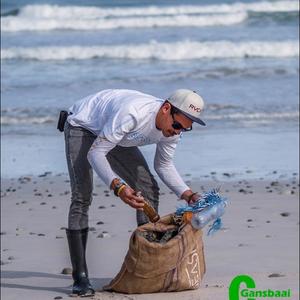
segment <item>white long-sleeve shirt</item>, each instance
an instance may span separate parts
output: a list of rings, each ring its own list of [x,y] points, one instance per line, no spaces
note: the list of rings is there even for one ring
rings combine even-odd
[[[133,90],[115,90],[109,89],[89,96],[75,103],[68,111],[72,113],[68,118],[68,122],[73,126],[80,126],[94,133],[97,137],[92,145],[88,154],[88,159],[91,165],[99,177],[109,186],[114,178],[118,177],[112,170],[106,157],[107,153],[117,145],[124,147],[141,146],[151,144],[157,144],[154,162],[154,168],[161,179],[179,198],[185,190],[189,189],[175,168],[173,161],[176,146],[181,136],[166,137],[157,129],[155,124],[156,116],[164,100]]]

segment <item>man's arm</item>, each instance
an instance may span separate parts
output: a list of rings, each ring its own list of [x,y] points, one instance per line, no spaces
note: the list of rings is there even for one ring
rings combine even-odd
[[[196,193],[195,193],[188,187],[179,174],[173,162],[174,153],[177,145],[177,141],[168,143],[166,142],[161,142],[157,144],[156,152],[154,162],[154,166],[155,170],[161,179],[179,198],[187,201],[188,203],[196,201],[200,196]]]
[[[122,181],[113,171],[106,157],[107,153],[115,147],[116,145],[105,138],[98,136],[91,147],[88,153],[87,157],[90,164],[97,174],[104,182],[108,186],[113,190],[115,190],[117,185],[121,183]],[[124,183],[125,186],[120,189],[117,195],[127,204],[134,208],[139,209],[143,209],[144,203],[142,199],[136,195],[136,192],[129,186]]]
[[[94,170],[100,178],[106,185],[110,187],[113,180],[118,177],[113,171],[106,157],[107,153],[115,147],[116,145],[105,138],[100,136],[98,136],[95,140],[90,149],[88,153],[87,158],[90,164]]]

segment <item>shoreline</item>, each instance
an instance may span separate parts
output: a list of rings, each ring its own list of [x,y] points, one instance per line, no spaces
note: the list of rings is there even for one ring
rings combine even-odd
[[[286,132],[283,127],[279,131],[271,127],[254,127],[227,131],[214,129],[206,131],[199,128],[190,134],[183,135],[175,154],[174,161],[176,167],[182,175],[191,174],[197,179],[209,179],[214,172],[220,180],[226,179],[222,173],[233,174],[235,178],[241,178],[245,179],[265,177],[271,177],[273,171],[276,179],[277,175],[291,176],[295,172],[299,173],[299,131],[295,128]],[[16,137],[9,135],[3,135],[1,147],[2,154],[1,167],[2,176],[6,178],[12,178],[29,174],[37,176],[51,170],[52,174],[67,173],[67,168],[64,149],[64,136],[52,127],[52,135],[45,134],[41,136],[42,130],[39,135],[20,135]],[[153,174],[156,174],[153,167],[153,162],[155,150],[155,145],[148,145],[140,148]],[[34,164],[28,158],[35,157]]]
[[[118,272],[128,249],[129,238],[136,226],[134,210],[120,201],[95,177],[94,199],[90,211],[90,229],[87,256],[91,280],[98,291],[94,299],[150,299],[180,299],[223,300],[227,299],[229,284],[234,277],[240,274],[248,274],[255,280],[258,289],[291,289],[293,298],[299,297],[299,270],[298,266],[299,258],[299,179],[297,175],[293,175],[288,178],[279,178],[282,174],[277,173],[277,179],[247,180],[233,177],[223,182],[220,194],[228,199],[228,206],[222,219],[224,227],[212,236],[207,236],[208,225],[204,230],[203,236],[207,271],[198,290],[175,293],[167,293],[132,295],[126,295],[99,291],[103,285],[107,284]],[[10,179],[2,179],[1,193],[2,197],[1,208],[1,245],[2,297],[8,300],[17,299],[60,299],[69,299],[70,287],[72,282],[70,275],[61,275],[63,268],[70,267],[67,245],[64,229],[66,225],[70,194],[69,183],[66,174],[55,175],[45,173],[38,176],[26,176]],[[161,191],[159,214],[163,215],[176,211],[177,197],[160,183]],[[204,180],[195,179],[192,174],[183,177],[196,191],[209,190],[221,182],[213,178],[214,174]]]

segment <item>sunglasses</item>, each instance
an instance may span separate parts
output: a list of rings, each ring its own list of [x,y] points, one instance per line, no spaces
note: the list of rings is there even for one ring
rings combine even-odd
[[[173,129],[178,130],[184,131],[185,132],[190,131],[192,130],[192,126],[188,128],[183,127],[181,123],[175,120],[174,115],[174,111],[171,110],[171,115],[173,120],[173,124],[172,125]]]

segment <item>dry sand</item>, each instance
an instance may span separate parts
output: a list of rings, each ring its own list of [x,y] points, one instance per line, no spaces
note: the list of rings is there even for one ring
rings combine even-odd
[[[204,237],[207,272],[198,290],[176,293],[129,295],[101,292],[101,287],[117,274],[128,248],[129,237],[135,228],[135,212],[110,193],[107,188],[96,179],[93,203],[90,210],[90,232],[87,253],[90,276],[93,284],[98,291],[94,299],[123,299],[152,300],[167,299],[228,300],[228,287],[234,276],[241,274],[250,274],[256,282],[257,289],[292,289],[292,299],[299,299],[299,187],[298,174],[292,174],[289,178],[280,176],[273,180],[262,179],[249,181],[236,179],[216,180],[213,175],[204,180],[192,179],[191,186],[197,191],[206,190],[222,185],[221,194],[229,199],[229,204],[223,218],[224,228],[212,236]],[[64,229],[66,225],[68,209],[70,200],[68,177],[64,174],[52,176],[49,172],[36,177],[29,176],[13,179],[3,179],[1,189],[1,262],[2,282],[1,295],[3,300],[21,299],[23,300],[68,299],[72,283],[70,275],[61,275],[62,270],[70,265]],[[162,215],[175,211],[177,198],[162,185],[160,213]]]

